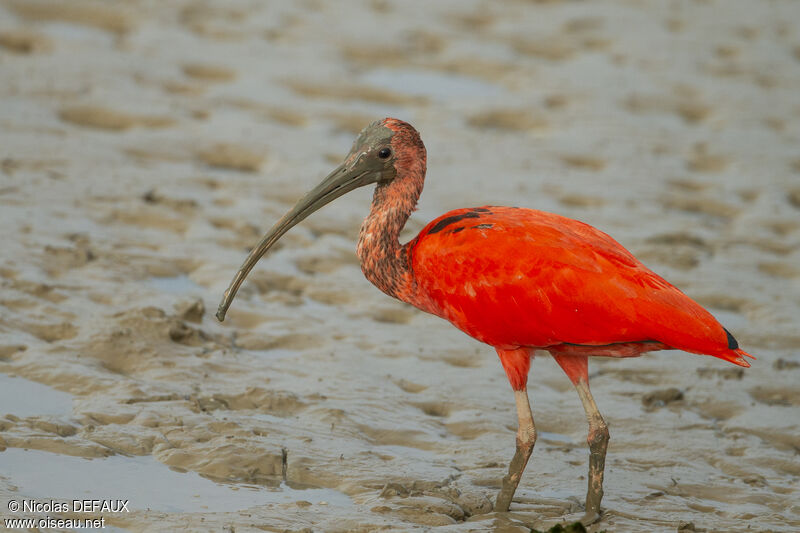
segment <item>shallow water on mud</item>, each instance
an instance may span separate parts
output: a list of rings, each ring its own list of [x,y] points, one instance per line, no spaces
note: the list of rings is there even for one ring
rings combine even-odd
[[[54,389],[45,385],[19,377],[14,377],[4,374],[0,374],[0,414],[11,414],[18,417],[38,416],[45,415],[70,416],[72,409],[72,395]]]
[[[217,483],[192,472],[182,473],[174,471],[150,457],[133,457],[117,456],[99,459],[85,459],[77,457],[66,457],[51,453],[34,450],[9,449],[0,454],[0,468],[5,478],[12,479],[20,496],[41,501],[102,500],[127,500],[130,511],[152,511],[170,513],[231,512],[273,504],[305,502],[311,505],[346,507],[352,505],[350,498],[336,490],[321,488],[295,488],[285,483],[272,487]]]

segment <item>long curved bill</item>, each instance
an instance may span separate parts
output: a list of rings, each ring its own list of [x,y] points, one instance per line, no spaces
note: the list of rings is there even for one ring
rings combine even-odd
[[[216,315],[218,321],[223,321],[227,311],[233,300],[239,288],[249,273],[258,261],[288,230],[325,205],[337,198],[357,188],[375,182],[375,178],[372,173],[363,169],[351,169],[343,164],[337,168],[330,174],[317,186],[309,192],[266,233],[260,241],[252,250],[234,277],[224,294]]]

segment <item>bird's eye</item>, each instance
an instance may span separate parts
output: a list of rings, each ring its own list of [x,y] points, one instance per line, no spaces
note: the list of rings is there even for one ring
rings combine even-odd
[[[392,152],[390,148],[384,148],[381,149],[378,153],[378,157],[382,159],[386,159],[390,157]]]

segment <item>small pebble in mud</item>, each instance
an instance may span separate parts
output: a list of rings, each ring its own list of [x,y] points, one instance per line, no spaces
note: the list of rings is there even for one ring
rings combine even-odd
[[[670,388],[649,392],[642,397],[642,403],[646,409],[651,410],[659,408],[671,403],[679,401],[684,398],[683,392],[676,388]]]

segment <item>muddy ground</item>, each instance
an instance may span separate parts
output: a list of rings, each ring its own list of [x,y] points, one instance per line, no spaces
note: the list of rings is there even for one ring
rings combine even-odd
[[[367,214],[370,190],[355,191],[293,229],[254,271],[222,325],[211,312],[248,250],[267,227],[344,156],[359,129],[386,115],[409,120],[420,130],[429,152],[428,183],[406,236],[448,209],[489,204],[531,206],[581,219],[610,233],[651,267],[710,309],[758,360],[746,371],[717,359],[669,351],[621,361],[599,359],[590,366],[592,389],[612,432],[606,471],[605,517],[594,531],[798,531],[800,322],[800,4],[793,1],[426,2],[350,1],[339,2],[0,0],[0,478],[0,516],[9,518],[8,499],[129,498],[130,513],[103,513],[107,525],[129,531],[371,531],[376,530],[529,531],[580,517],[588,457],[584,414],[570,383],[548,356],[535,358],[528,386],[540,438],[509,514],[487,514],[513,450],[516,421],[512,392],[493,351],[443,322],[385,296],[363,279],[354,251],[360,220]]]

